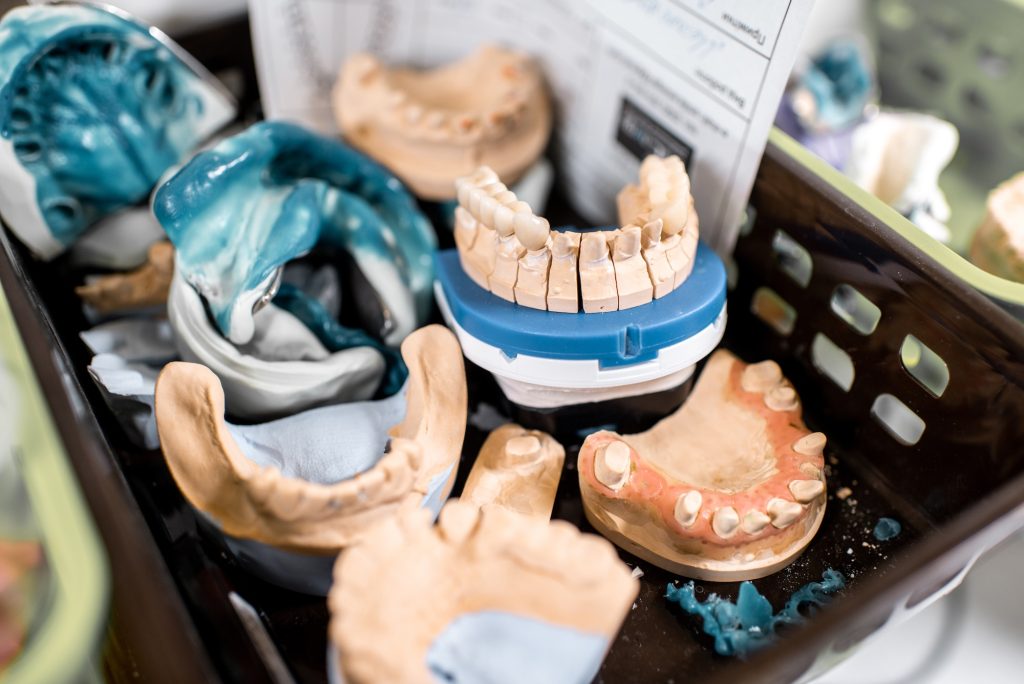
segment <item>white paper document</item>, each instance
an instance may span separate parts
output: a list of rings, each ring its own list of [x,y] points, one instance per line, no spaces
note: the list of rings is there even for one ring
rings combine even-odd
[[[577,211],[596,224],[615,224],[615,196],[624,184],[635,181],[639,161],[648,154],[678,154],[686,163],[696,201],[702,238],[722,254],[731,250],[781,94],[793,64],[812,0],[250,0],[251,20],[265,116],[298,121],[326,133],[337,133],[329,97],[344,59],[353,52],[368,51],[393,64],[430,67],[463,57],[484,41],[523,49],[539,59],[558,104],[554,151],[568,195]]]

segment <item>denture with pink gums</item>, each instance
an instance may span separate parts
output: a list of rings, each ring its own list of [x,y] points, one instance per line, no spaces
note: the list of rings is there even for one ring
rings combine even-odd
[[[597,530],[626,550],[672,572],[709,581],[735,581],[760,578],[777,571],[794,560],[815,535],[824,514],[826,485],[823,472],[824,434],[809,431],[803,423],[799,398],[774,361],[747,365],[728,352],[719,350],[711,357],[687,403],[645,433],[626,435],[603,431],[588,436],[580,451],[577,465],[586,517]]]

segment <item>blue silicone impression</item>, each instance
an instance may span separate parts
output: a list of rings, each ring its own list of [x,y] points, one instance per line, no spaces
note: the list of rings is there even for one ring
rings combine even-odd
[[[669,601],[677,603],[689,614],[700,616],[703,621],[703,631],[714,638],[714,649],[720,655],[745,657],[754,651],[770,643],[780,625],[800,624],[805,619],[800,612],[800,606],[818,607],[828,602],[832,595],[845,586],[843,574],[827,568],[821,582],[810,582],[793,593],[783,609],[775,614],[770,603],[756,588],[752,582],[746,581],[741,583],[736,603],[713,593],[703,603],[697,599],[693,580],[681,586],[667,585],[666,596]]]
[[[404,337],[429,315],[433,267],[431,255],[437,244],[431,226],[397,178],[365,156],[339,142],[284,122],[261,122],[196,156],[155,192],[153,210],[177,249],[177,265],[186,279],[205,297],[218,328],[238,345],[247,341],[241,318],[251,318],[251,312],[239,309],[266,285],[278,267],[320,245],[347,249],[391,310]]]
[[[160,176],[199,144],[205,105],[198,89],[210,87],[139,24],[90,6],[44,6],[21,7],[7,13],[0,24],[0,135],[11,141],[16,159],[36,181],[36,201],[50,233],[60,244],[67,246],[97,219],[145,199]]]
[[[437,276],[455,321],[469,334],[513,357],[519,354],[553,359],[597,359],[604,368],[637,363],[656,358],[660,350],[686,340],[714,323],[724,307],[726,296],[726,274],[722,260],[709,248],[700,242],[692,274],[682,285],[666,296],[640,307],[602,313],[565,313],[544,311],[511,303],[481,288],[464,273],[456,250],[448,250],[437,254]]]
[[[427,665],[436,683],[475,684],[481,682],[492,684],[517,684],[524,681],[533,684],[586,684],[592,681],[600,666],[608,642],[603,635],[585,632],[531,618],[498,611],[483,611],[459,615],[433,641],[427,655]]]

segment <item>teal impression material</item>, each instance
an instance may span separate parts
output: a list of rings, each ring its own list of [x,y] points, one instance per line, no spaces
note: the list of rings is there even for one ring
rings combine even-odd
[[[122,208],[145,200],[161,175],[236,115],[232,99],[203,68],[161,34],[120,13],[89,5],[61,4],[20,7],[9,11],[0,22],[0,211],[13,232],[40,258],[55,257],[98,220]]]
[[[245,344],[253,335],[253,307],[273,289],[279,270],[288,261],[305,254],[318,245],[348,250],[380,298],[391,327],[385,331],[385,342],[394,346],[425,320],[429,312],[433,268],[432,255],[437,243],[431,226],[397,178],[368,158],[337,141],[321,137],[298,126],[281,122],[261,122],[197,155],[156,191],[152,209],[177,249],[177,267],[186,279],[205,299],[220,331],[235,344]]]
[[[377,393],[380,397],[390,396],[398,392],[405,383],[408,372],[400,353],[395,349],[382,344],[361,330],[345,327],[333,318],[321,302],[288,283],[283,283],[272,302],[294,316],[313,333],[328,352],[335,352],[358,346],[369,346],[380,352],[388,366]]]
[[[712,593],[703,603],[697,599],[693,580],[679,587],[669,584],[665,593],[669,601],[678,603],[686,613],[700,616],[703,620],[703,631],[715,639],[714,648],[718,654],[726,656],[736,655],[742,657],[770,643],[778,626],[788,624],[797,624],[805,620],[799,609],[802,605],[819,606],[829,601],[831,596],[845,586],[844,576],[836,570],[826,569],[821,582],[810,582],[793,593],[781,611],[774,613],[771,604],[756,588],[752,582],[746,581],[741,583],[736,603]]]

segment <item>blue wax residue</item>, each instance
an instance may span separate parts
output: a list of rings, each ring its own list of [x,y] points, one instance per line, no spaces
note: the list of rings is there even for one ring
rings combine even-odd
[[[312,332],[329,353],[360,346],[369,346],[379,351],[385,359],[386,371],[380,387],[377,392],[377,396],[391,396],[400,390],[406,381],[408,371],[398,351],[382,344],[361,330],[345,327],[335,320],[319,301],[307,295],[300,289],[288,283],[282,283],[273,301],[275,305],[292,314]]]
[[[771,604],[755,587],[751,581],[741,582],[737,603],[712,593],[703,604],[695,597],[695,584],[691,581],[681,586],[667,585],[666,596],[669,600],[678,603],[686,612],[703,618],[703,631],[714,638],[714,649],[719,655],[745,657],[750,653],[770,643],[779,625],[800,623],[805,619],[799,611],[800,605],[819,606],[828,602],[831,595],[845,586],[844,576],[837,571],[829,569],[824,572],[822,582],[810,582],[793,593],[783,609],[774,615]]]
[[[233,115],[232,104],[214,91],[168,49],[151,36],[144,26],[93,7],[60,5],[17,8],[4,16],[0,29],[0,134],[11,142],[16,160],[35,180],[37,203],[50,233],[61,244],[68,245],[96,220],[118,209],[144,200],[162,174],[194,149],[203,139]],[[214,99],[221,100],[212,116],[209,109]]]
[[[251,338],[251,304],[281,265],[320,245],[348,250],[381,299],[395,325],[385,341],[393,345],[425,321],[429,313],[433,275],[432,254],[437,244],[432,228],[400,181],[367,157],[337,141],[319,136],[296,125],[279,122],[261,122],[197,155],[156,191],[152,209],[177,249],[177,265],[186,279],[204,296],[220,331],[238,345]]]
[[[484,611],[458,616],[436,637],[427,654],[427,665],[435,682],[465,684],[589,684],[597,673],[607,647],[607,640],[603,635],[584,632],[535,619],[497,611]]]
[[[879,541],[887,541],[893,539],[901,533],[902,527],[900,523],[894,519],[886,517],[881,517],[877,523],[873,531],[873,536]]]

